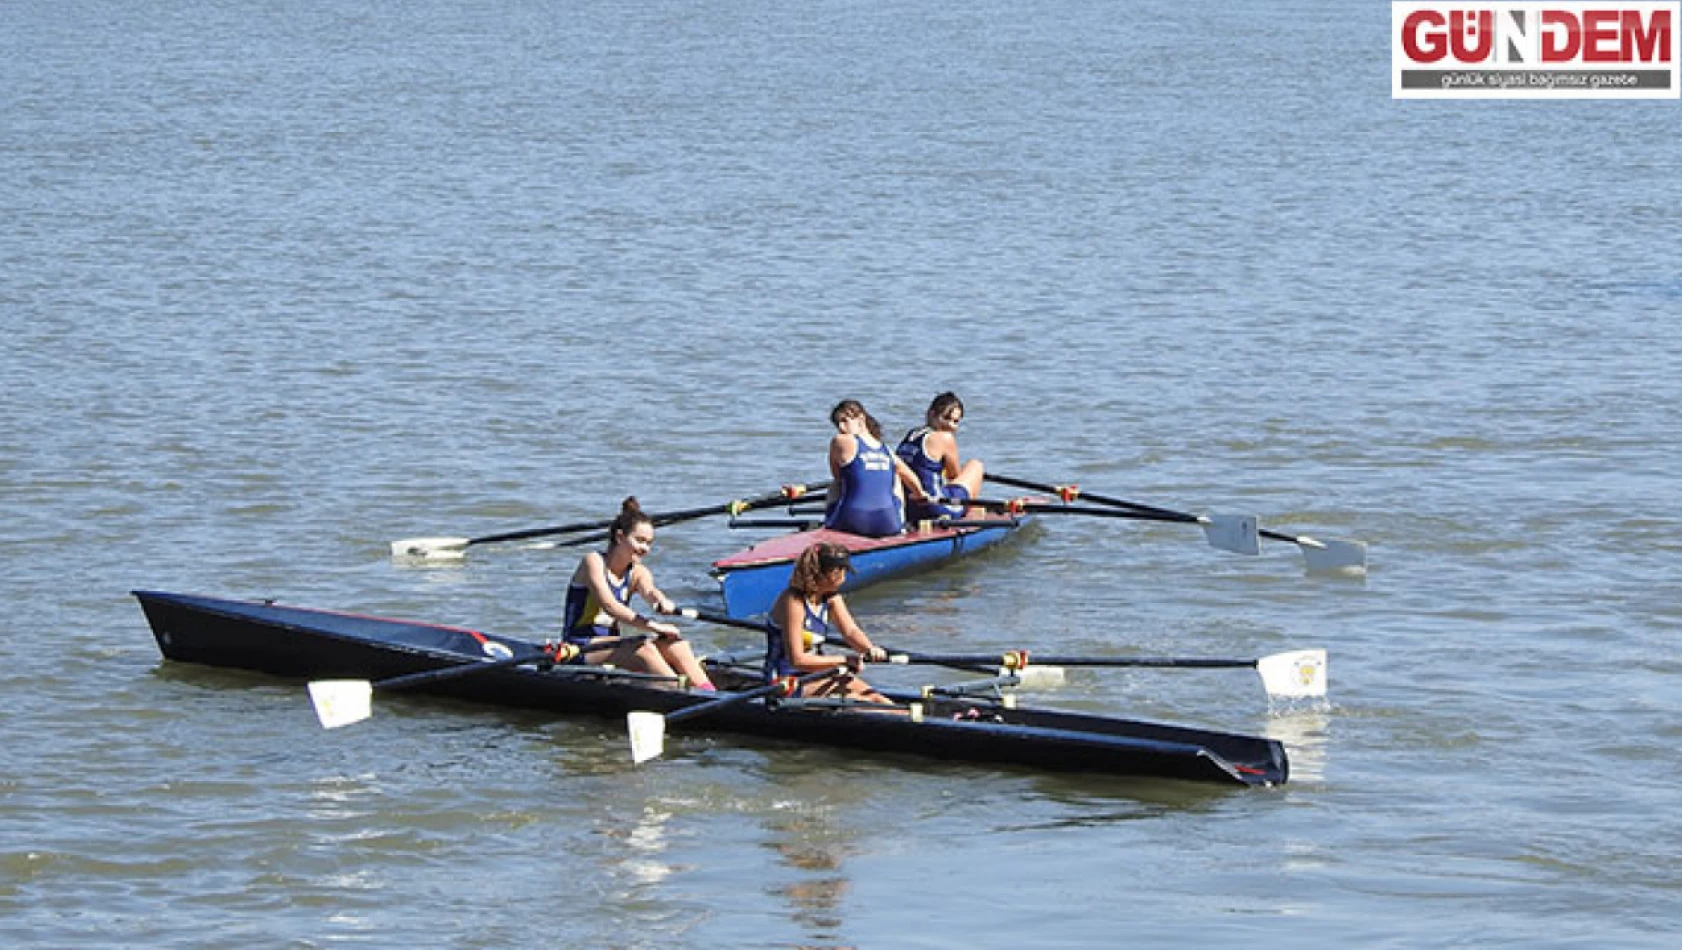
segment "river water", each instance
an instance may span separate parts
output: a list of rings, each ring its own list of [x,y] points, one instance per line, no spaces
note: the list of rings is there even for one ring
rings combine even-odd
[[[0,626],[0,941],[10,946],[1065,946],[1177,944],[1671,946],[1682,928],[1682,829],[1674,783],[1682,734],[1676,408],[1682,401],[1682,114],[1673,102],[1396,102],[1388,99],[1388,10],[1381,4],[575,2],[74,2],[8,5],[0,38],[0,518],[6,544]],[[469,535],[612,515],[625,493],[660,511],[714,504],[822,475],[828,406],[850,395],[900,431],[945,387],[968,403],[962,446],[998,471],[1188,510],[1259,514],[1265,526],[1371,544],[1366,578],[1310,576],[1289,542],[1243,558],[1176,526],[1049,518],[975,562],[853,597],[865,626],[907,648],[1246,656],[1321,645],[1331,652],[1329,705],[1275,710],[1244,672],[1088,672],[1038,702],[1278,735],[1291,747],[1293,783],[1251,792],[935,764],[686,737],[658,764],[631,768],[621,727],[395,697],[355,729],[321,732],[296,682],[162,663],[129,589],[164,588],[414,617],[536,637],[553,631],[576,551],[484,546],[454,568],[394,565],[385,546],[405,535]],[[668,593],[707,605],[707,563],[759,537],[708,520],[663,530],[650,562]],[[704,649],[740,645],[730,631],[695,627]]]

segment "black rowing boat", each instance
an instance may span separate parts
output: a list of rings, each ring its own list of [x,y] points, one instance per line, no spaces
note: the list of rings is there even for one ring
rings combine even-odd
[[[463,628],[277,604],[152,591],[135,591],[164,658],[174,661],[238,668],[295,678],[379,680],[468,664],[486,664],[484,671],[427,682],[422,691],[483,703],[572,714],[617,717],[639,710],[669,714],[728,695],[694,691],[609,669],[576,665],[508,665],[508,656],[540,656],[540,645]],[[1156,777],[1254,786],[1284,784],[1289,772],[1284,747],[1276,740],[1173,725],[1069,712],[1016,707],[993,698],[891,695],[903,708],[897,712],[761,699],[739,703],[689,722],[708,731],[960,761],[1007,764],[1061,771]],[[719,687],[741,691],[759,685],[756,680],[720,668]]]

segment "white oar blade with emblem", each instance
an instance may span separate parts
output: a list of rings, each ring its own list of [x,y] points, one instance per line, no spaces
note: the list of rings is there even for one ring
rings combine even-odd
[[[1325,650],[1303,650],[1265,656],[1256,661],[1256,668],[1263,681],[1264,688],[1271,698],[1323,698],[1327,692],[1327,655]]]
[[[365,720],[371,716],[372,684],[366,680],[323,680],[309,682],[308,688],[317,716],[324,728],[333,729]]]

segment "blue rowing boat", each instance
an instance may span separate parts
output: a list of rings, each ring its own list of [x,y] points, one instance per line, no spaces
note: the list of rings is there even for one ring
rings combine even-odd
[[[849,550],[854,571],[842,591],[855,590],[884,580],[932,569],[956,558],[984,550],[1015,534],[1029,519],[998,516],[972,519],[886,537],[872,538],[821,528],[779,536],[712,563],[712,574],[720,583],[727,614],[740,619],[765,614],[790,581],[795,559],[811,545],[826,542],[840,544]]]

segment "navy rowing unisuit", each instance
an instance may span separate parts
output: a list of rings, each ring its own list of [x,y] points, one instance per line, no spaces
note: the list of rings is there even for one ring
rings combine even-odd
[[[894,488],[897,477],[893,454],[881,443],[856,434],[857,450],[854,458],[841,468],[836,483],[839,487],[838,499],[826,515],[825,527],[863,536],[879,537],[897,534],[903,530],[904,518]]]
[[[764,679],[768,683],[780,678],[798,675],[800,671],[793,666],[787,648],[786,640],[777,618],[773,615],[768,621],[766,657],[763,670]],[[802,598],[803,610],[802,633],[808,650],[828,633],[829,602],[827,597],[815,608],[808,599]]]
[[[933,499],[950,499],[966,501],[970,498],[969,490],[962,485],[948,483],[945,478],[942,463],[928,454],[923,442],[934,430],[926,425],[910,430],[898,445],[897,454],[915,473],[926,494]],[[908,500],[906,518],[910,521],[934,520],[942,518],[961,518],[968,508],[962,504],[928,504]]]
[[[597,638],[613,636],[615,632],[614,620],[604,612],[593,591],[585,584],[574,583],[568,586],[563,624],[564,638],[569,643],[584,645]],[[631,578],[635,568],[628,569],[624,576],[616,580],[603,566],[612,594],[621,604],[629,605],[631,597]]]

